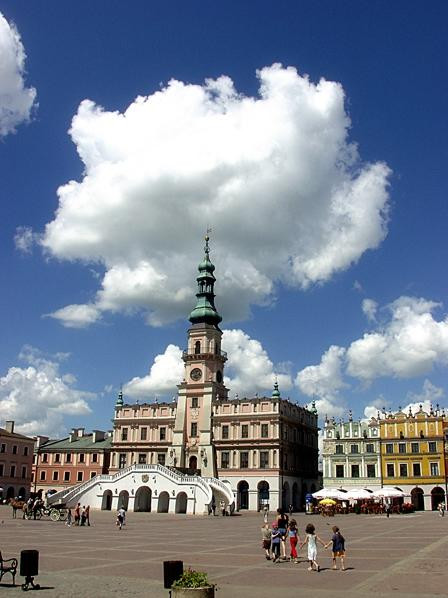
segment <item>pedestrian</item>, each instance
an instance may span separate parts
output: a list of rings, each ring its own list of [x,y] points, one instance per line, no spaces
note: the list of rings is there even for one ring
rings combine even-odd
[[[445,503],[443,501],[438,504],[439,517],[444,517],[445,513]]]
[[[74,524],[75,526],[79,526],[80,524],[81,508],[81,504],[78,502],[74,510]]]
[[[280,532],[276,523],[274,523],[272,527],[271,540],[271,548],[273,556],[273,563],[278,563],[280,560],[280,550],[281,536]]]
[[[293,506],[291,503],[289,506],[289,517],[290,519],[293,513]]]
[[[223,499],[222,501],[221,499],[220,503],[220,507],[222,515],[223,516],[227,515],[226,514],[226,505]]]
[[[216,514],[216,502],[215,497],[216,496],[212,495],[212,501],[211,505],[213,516],[217,515]]]
[[[308,560],[310,565],[307,570],[311,571],[315,570],[318,572],[320,571],[320,567],[317,561],[317,541],[324,547],[326,546],[324,542],[316,535],[315,530],[315,526],[311,523],[306,526],[305,532],[306,536],[305,540],[300,546],[300,548],[307,544],[308,546]]]
[[[71,527],[72,523],[72,513],[71,508],[68,508],[66,524],[69,527]]]
[[[293,562],[298,563],[298,556],[296,547],[299,541],[300,543],[300,537],[298,532],[297,523],[295,519],[290,519],[288,527],[288,533],[290,544],[290,561]]]
[[[263,508],[263,520],[266,525],[268,523],[269,513],[269,507],[266,503]]]
[[[289,520],[288,516],[284,513],[282,509],[277,509],[277,526],[281,536],[281,545],[280,543],[281,551],[281,558],[286,561],[286,543],[287,531]]]
[[[86,507],[84,506],[83,505],[81,513],[80,524],[81,526],[85,526],[87,517],[86,516]]]
[[[391,513],[391,506],[390,499],[386,499],[385,509],[386,511],[386,515],[388,519]]]
[[[262,534],[262,546],[265,551],[265,555],[267,560],[271,559],[270,551],[271,545],[272,533],[270,529],[269,530],[269,526],[267,523],[262,526],[261,530]]]
[[[86,517],[87,526],[90,526],[90,505],[87,505],[85,509],[85,513]]]
[[[121,532],[123,525],[125,525],[125,521],[126,513],[125,509],[122,507],[121,506],[119,510],[118,508],[117,516],[117,520],[116,524]]]
[[[333,525],[332,529],[333,531],[333,535],[329,543],[327,543],[326,548],[332,544],[332,554],[333,564],[332,569],[337,570],[336,558],[339,557],[341,561],[341,570],[345,572],[345,539],[340,532],[339,527]]]

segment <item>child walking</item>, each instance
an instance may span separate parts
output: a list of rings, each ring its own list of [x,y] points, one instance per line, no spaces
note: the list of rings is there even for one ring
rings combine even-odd
[[[288,533],[290,544],[290,561],[295,563],[299,563],[296,546],[297,548],[297,543],[300,542],[300,537],[298,532],[297,523],[295,519],[291,519],[288,526]]]
[[[265,551],[266,558],[267,560],[271,560],[270,552],[271,542],[271,538],[272,534],[268,524],[267,523],[262,526],[261,530],[262,534],[262,546]]]
[[[273,556],[273,562],[277,564],[280,560],[280,551],[281,533],[278,528],[277,524],[273,524],[272,528],[271,541],[271,545]]]
[[[315,570],[318,572],[320,571],[320,567],[317,561],[317,541],[324,547],[326,547],[325,543],[315,534],[315,526],[310,523],[306,527],[305,531],[306,535],[305,541],[300,545],[300,549],[301,548],[308,543],[308,560],[310,564],[308,570],[311,571]]]
[[[337,569],[336,558],[339,557],[341,561],[341,570],[345,572],[345,539],[340,532],[339,528],[337,526],[333,526],[332,529],[333,531],[333,535],[329,543],[327,543],[326,548],[332,544],[332,552],[333,564],[332,569],[335,570]]]

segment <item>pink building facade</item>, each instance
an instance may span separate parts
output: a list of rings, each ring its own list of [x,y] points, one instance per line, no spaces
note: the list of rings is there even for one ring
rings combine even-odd
[[[28,498],[31,488],[33,451],[34,447],[34,439],[25,436],[14,431],[14,421],[6,421],[6,428],[0,428],[0,500],[6,500],[12,498]]]

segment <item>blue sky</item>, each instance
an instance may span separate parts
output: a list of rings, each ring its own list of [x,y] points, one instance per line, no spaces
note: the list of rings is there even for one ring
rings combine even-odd
[[[217,268],[216,304],[224,317],[225,345],[231,354],[227,371],[230,396],[267,392],[277,374],[284,395],[305,404],[316,398],[320,414],[344,415],[350,407],[357,416],[371,415],[380,406],[395,408],[424,400],[446,405],[448,334],[446,315],[447,127],[447,7],[441,2],[159,2],[69,2],[0,1],[0,157],[2,226],[0,259],[3,273],[0,360],[0,419],[15,419],[24,432],[60,434],[73,425],[108,428],[120,383],[131,401],[173,396],[181,370],[178,350],[185,345],[188,313],[194,304],[195,268],[201,257],[205,229],[212,226],[212,258]]]

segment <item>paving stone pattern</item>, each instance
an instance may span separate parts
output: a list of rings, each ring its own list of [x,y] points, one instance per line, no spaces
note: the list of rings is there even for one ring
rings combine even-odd
[[[205,517],[129,512],[126,525],[121,532],[115,525],[115,514],[108,512],[92,512],[92,527],[68,527],[61,522],[12,520],[10,507],[0,507],[0,548],[5,558],[19,555],[21,549],[38,549],[40,553],[40,568],[37,580],[44,588],[36,596],[90,598],[144,596],[168,598],[168,591],[163,589],[163,560],[183,560],[185,566],[208,572],[210,580],[218,584],[217,598],[255,597],[260,598],[274,597],[353,598],[372,596],[376,598],[431,598],[448,595],[448,516],[442,519],[435,513],[428,512],[411,515],[395,515],[388,519],[383,516],[347,515],[327,519],[300,514],[296,516],[301,534],[308,522],[314,522],[318,535],[325,541],[330,538],[332,525],[338,525],[346,538],[348,570],[344,572],[331,570],[331,551],[319,547],[320,573],[307,571],[305,551],[300,552],[301,564],[283,562],[276,564],[265,560],[261,544],[262,517],[258,514],[246,513],[229,517]],[[5,576],[0,586],[0,597],[22,595],[20,588],[8,588],[9,577]]]

